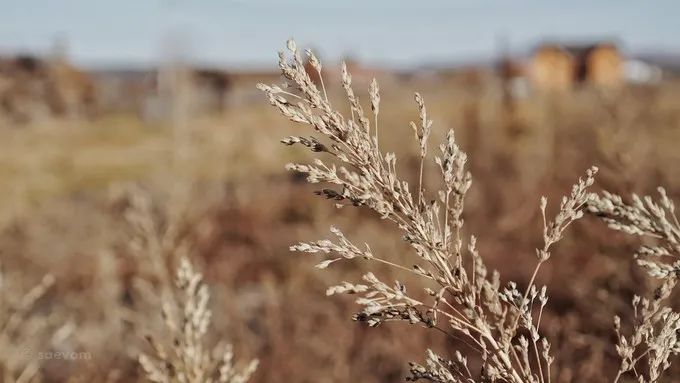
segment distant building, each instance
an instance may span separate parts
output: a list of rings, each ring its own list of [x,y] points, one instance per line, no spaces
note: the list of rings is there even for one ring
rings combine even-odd
[[[171,119],[174,108],[187,108],[189,112],[212,113],[223,113],[228,106],[228,99],[231,92],[233,80],[231,74],[224,70],[205,68],[194,68],[177,64],[175,65],[168,64],[159,68],[150,68],[134,70],[100,70],[95,75],[101,108],[108,112],[129,112],[136,113],[146,119],[153,120]]]
[[[509,105],[515,100],[525,98],[529,95],[529,88],[527,80],[526,69],[522,62],[506,56],[499,61],[496,66],[496,71],[501,81],[503,94],[503,100],[504,104]]]
[[[558,90],[567,90],[571,88],[574,81],[574,61],[567,51],[560,46],[556,45],[541,45],[534,53],[531,59],[529,67],[529,75],[532,88],[555,91]]]
[[[120,70],[104,69],[93,72],[92,75],[95,80],[99,104],[99,108],[104,112],[141,113],[143,107],[155,88],[156,79],[157,75],[155,70],[149,69],[136,69]]]
[[[229,73],[223,70],[213,69],[195,69],[192,74],[192,79],[195,90],[194,91],[198,103],[203,110],[220,113],[223,113],[227,107],[228,97],[233,85],[233,81]]]
[[[584,84],[599,87],[618,87],[624,83],[624,59],[616,45],[612,43],[607,42],[584,45],[571,45],[548,43],[540,45],[534,52],[531,58],[528,71],[531,84],[533,88],[538,89],[558,91],[572,89],[575,85]]]
[[[663,79],[663,70],[658,66],[639,60],[628,60],[624,65],[624,76],[627,82],[635,84],[657,84]]]

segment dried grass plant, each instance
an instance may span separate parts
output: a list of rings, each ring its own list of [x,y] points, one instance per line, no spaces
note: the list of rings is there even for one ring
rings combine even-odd
[[[658,188],[660,198],[656,201],[650,196],[640,197],[634,194],[630,203],[625,202],[620,196],[607,192],[592,199],[587,210],[603,219],[611,229],[638,236],[648,237],[652,241],[641,246],[634,255],[637,262],[650,276],[661,282],[650,299],[635,295],[632,302],[636,321],[630,334],[626,337],[621,328],[621,320],[616,316],[615,325],[618,341],[616,348],[621,360],[619,370],[615,382],[626,373],[633,373],[639,382],[660,382],[664,372],[670,367],[672,358],[680,353],[680,314],[669,307],[669,300],[680,275],[680,224],[675,213],[675,205],[668,197],[664,188]]]
[[[191,159],[197,152],[188,121],[189,113],[187,86],[183,73],[178,67],[162,75],[170,87],[170,99],[173,122],[172,156],[169,169],[172,176],[165,179],[165,198],[156,200],[147,192],[137,187],[122,188],[120,198],[127,206],[125,217],[129,227],[129,248],[135,273],[132,279],[131,298],[135,307],[131,320],[136,327],[153,334],[145,337],[152,347],[153,355],[141,353],[138,359],[148,381],[160,383],[206,383],[210,382],[241,383],[248,381],[258,366],[258,360],[253,360],[240,370],[234,364],[232,346],[219,341],[215,349],[209,336],[212,312],[208,307],[210,294],[201,274],[195,271],[188,257],[190,245],[189,234],[192,228],[217,202],[214,195],[203,188],[199,194],[199,176],[191,171]],[[162,325],[157,321],[149,321],[148,312],[157,312],[158,305],[162,307]]]
[[[130,249],[137,261],[138,274],[134,278],[134,299],[136,311],[131,320],[137,327],[145,327],[155,334],[145,336],[153,351],[153,355],[141,353],[138,359],[148,381],[159,383],[246,383],[257,369],[258,361],[253,360],[240,370],[234,365],[232,345],[221,342],[212,349],[209,336],[212,312],[209,307],[210,292],[200,273],[196,271],[189,260],[189,243],[182,233],[184,226],[192,222],[185,195],[175,196],[159,206],[155,206],[150,194],[138,188],[129,188],[128,193],[129,207],[125,214],[131,230]],[[144,313],[153,312],[149,307],[161,305],[162,326],[146,317]],[[174,279],[171,271],[175,267]]]
[[[167,350],[162,342],[151,337],[147,338],[154,349],[155,356],[143,354],[139,357],[139,361],[146,374],[147,380],[158,383],[208,383],[212,382],[231,383],[244,383],[248,381],[257,368],[258,360],[253,360],[240,370],[235,367],[233,359],[234,355],[231,344],[223,347],[223,351],[211,349],[205,344],[212,313],[208,307],[210,294],[208,288],[202,281],[202,275],[195,270],[187,258],[182,256],[175,277],[175,286],[178,293],[175,301],[164,303],[162,312],[168,334],[171,338],[171,349]]]
[[[322,65],[312,51],[306,51],[306,58],[291,39],[287,45],[288,54],[279,52],[279,67],[285,80],[283,85],[257,85],[281,114],[294,122],[310,126],[319,136],[290,136],[281,141],[287,145],[302,145],[324,157],[309,163],[288,164],[287,169],[305,175],[308,182],[328,185],[315,193],[335,202],[337,207],[352,206],[370,209],[380,218],[397,227],[412,250],[412,264],[396,264],[394,257],[374,253],[369,244],[356,244],[335,227],[330,228],[334,238],[291,245],[291,251],[319,254],[323,258],[316,268],[325,269],[337,262],[350,260],[384,264],[404,273],[414,274],[423,281],[414,292],[398,281],[390,285],[371,272],[364,274],[362,283],[344,282],[327,290],[327,294],[352,294],[360,296],[356,301],[363,308],[352,318],[375,327],[385,322],[400,321],[437,331],[455,340],[458,348],[451,358],[427,349],[425,364],[411,363],[409,380],[428,380],[434,382],[551,382],[551,365],[554,359],[550,352],[550,342],[540,332],[541,316],[548,300],[547,287],[536,285],[536,278],[543,264],[551,258],[554,245],[561,239],[566,228],[581,217],[590,200],[600,201],[589,206],[607,217],[612,226],[630,232],[651,234],[667,241],[667,247],[644,248],[642,256],[668,255],[671,249],[677,250],[678,231],[673,230],[677,222],[662,221],[664,209],[648,202],[629,209],[610,194],[601,199],[588,192],[598,168],[590,168],[561,201],[556,215],[551,220],[547,213],[547,198],[541,198],[539,206],[543,219],[543,245],[535,251],[535,266],[527,285],[522,287],[513,282],[502,282],[499,272],[488,270],[477,249],[475,236],[465,235],[463,213],[465,196],[471,186],[471,177],[465,168],[467,156],[457,145],[453,131],[449,131],[434,157],[441,188],[432,196],[424,186],[431,158],[429,141],[432,125],[422,95],[414,94],[420,120],[410,123],[420,155],[417,185],[413,188],[398,172],[396,155],[381,150],[379,125],[380,89],[374,79],[368,90],[371,114],[365,111],[352,87],[352,77],[343,63],[341,81],[350,110],[349,116],[344,116],[328,97],[321,73]],[[673,286],[678,268],[644,260],[643,264],[654,276],[668,278],[653,301],[636,298],[635,303],[640,322],[629,339],[620,334],[617,349],[623,360],[616,381],[628,371],[633,371],[641,381],[659,381],[661,372],[668,366],[669,356],[677,351],[677,316],[661,304]],[[645,357],[649,363],[649,374],[641,373],[634,368]],[[306,62],[317,72],[319,87],[304,68]],[[672,211],[672,205],[665,196],[660,205]]]
[[[26,292],[22,293],[21,279],[19,275],[2,270],[0,276],[0,370],[2,374],[2,381],[10,383],[21,383],[33,381],[41,376],[40,369],[41,365],[37,353],[45,350],[45,340],[53,336],[63,336],[70,331],[70,326],[64,326],[61,331],[57,331],[60,319],[51,313],[45,314],[40,308],[41,300],[48,292],[54,283],[54,277],[48,274],[37,284]]]

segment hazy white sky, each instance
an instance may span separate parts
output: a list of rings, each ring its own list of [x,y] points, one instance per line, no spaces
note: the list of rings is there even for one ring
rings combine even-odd
[[[592,38],[618,38],[631,50],[649,49],[680,52],[680,0],[581,0],[563,1],[541,0],[398,1],[392,0],[294,0],[290,1],[258,0],[0,0],[0,52],[45,52],[59,36],[68,42],[70,56],[80,63],[94,65],[110,63],[150,63],[159,59],[168,41],[176,41],[186,56],[195,61],[235,66],[254,65],[263,66],[274,62],[275,53],[289,36],[294,36],[302,45],[316,47],[324,57],[333,59],[348,54],[367,61],[399,66],[436,62],[489,58],[495,53],[499,36],[505,35],[513,49],[525,48],[542,39],[586,40]]]

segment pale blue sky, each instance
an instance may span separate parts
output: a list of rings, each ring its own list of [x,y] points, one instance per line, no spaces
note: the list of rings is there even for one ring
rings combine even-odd
[[[488,58],[494,54],[499,36],[506,35],[513,49],[526,48],[543,38],[580,39],[618,37],[629,50],[649,49],[668,52],[680,52],[680,1],[674,0],[587,0],[565,1],[539,0],[471,0],[467,1],[437,0],[428,1],[362,0],[327,1],[319,0],[123,0],[111,1],[89,0],[0,0],[0,53],[19,51],[38,52],[47,50],[59,35],[67,39],[71,57],[81,64],[96,65],[112,62],[141,64],[154,62],[162,56],[164,42],[175,39],[188,57],[195,61],[233,66],[273,64],[275,53],[289,36],[294,36],[303,45],[317,47],[324,57],[333,59],[346,54],[371,62],[399,66]]]

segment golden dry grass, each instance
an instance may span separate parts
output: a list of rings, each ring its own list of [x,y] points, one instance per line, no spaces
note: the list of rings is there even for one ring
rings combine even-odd
[[[339,267],[322,276],[313,270],[315,260],[288,253],[290,243],[319,237],[333,221],[355,240],[370,239],[375,251],[400,253],[404,244],[375,240],[390,237],[384,227],[361,212],[340,211],[316,202],[311,189],[286,173],[281,164],[309,156],[302,151],[290,151],[278,144],[279,138],[300,132],[296,126],[283,122],[262,102],[238,107],[221,116],[192,116],[185,126],[143,122],[133,116],[106,116],[90,121],[54,121],[0,130],[0,257],[3,268],[19,277],[17,288],[25,291],[48,272],[55,277],[55,285],[41,300],[37,310],[74,325],[74,332],[63,341],[41,336],[37,351],[72,350],[90,353],[89,360],[41,360],[44,381],[136,381],[142,377],[135,360],[140,351],[148,351],[131,316],[147,317],[151,329],[163,326],[157,308],[136,301],[131,281],[139,277],[158,284],[143,262],[131,254],[124,214],[129,202],[117,192],[125,184],[136,182],[149,192],[155,204],[154,217],[163,228],[176,191],[190,185],[181,206],[193,213],[179,223],[180,236],[189,243],[212,291],[213,333],[234,342],[237,354],[261,359],[252,381],[332,382],[345,381],[379,382],[398,381],[406,375],[404,360],[420,360],[425,345],[436,345],[442,353],[453,348],[450,342],[426,334],[403,338],[399,325],[372,330],[349,323],[352,301],[324,298],[325,286],[355,272],[356,264]],[[680,200],[680,155],[676,148],[680,138],[680,85],[669,80],[657,89],[630,88],[617,95],[604,95],[591,89],[557,97],[535,97],[518,101],[513,110],[505,109],[491,81],[472,89],[454,79],[434,83],[420,80],[383,87],[381,134],[387,149],[399,153],[405,174],[417,167],[417,147],[405,145],[404,136],[413,134],[406,122],[418,118],[411,91],[419,90],[428,102],[428,114],[434,120],[433,141],[438,141],[449,128],[455,128],[462,146],[470,155],[474,180],[465,214],[466,225],[478,235],[490,266],[502,268],[506,277],[524,284],[533,256],[519,250],[532,248],[541,238],[536,202],[540,193],[555,198],[591,163],[601,167],[599,186],[626,194],[632,191],[651,193],[658,184],[665,184],[672,199]],[[544,316],[544,331],[552,337],[556,356],[554,382],[600,381],[616,372],[616,356],[604,351],[612,338],[611,318],[614,313],[630,320],[629,298],[635,285],[645,287],[645,279],[630,265],[631,241],[600,229],[596,223],[587,220],[574,227],[553,263],[547,266],[540,282],[550,281],[554,287],[550,309]]]

